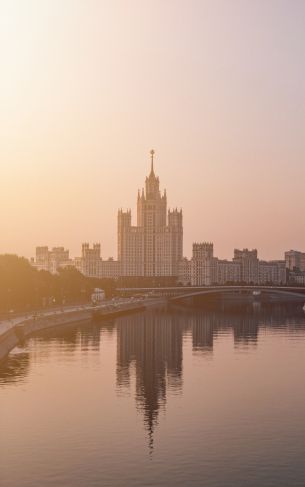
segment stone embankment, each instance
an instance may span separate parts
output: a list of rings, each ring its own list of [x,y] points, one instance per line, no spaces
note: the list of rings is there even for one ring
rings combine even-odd
[[[96,306],[89,305],[68,307],[55,310],[50,310],[25,316],[21,316],[14,318],[0,321],[0,363],[8,355],[10,351],[26,338],[37,332],[47,329],[61,326],[69,324],[90,321],[93,319],[112,319],[127,314],[143,310],[153,305],[160,304],[165,301],[162,299],[152,299],[148,300],[126,300],[116,303],[110,302]]]

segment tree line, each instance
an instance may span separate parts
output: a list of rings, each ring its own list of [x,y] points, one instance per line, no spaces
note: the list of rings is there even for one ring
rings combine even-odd
[[[5,312],[37,309],[43,307],[55,305],[60,305],[72,303],[84,303],[89,301],[94,288],[98,287],[105,290],[106,297],[112,296],[115,291],[116,285],[115,281],[111,279],[98,279],[86,277],[73,267],[64,268],[59,270],[57,274],[52,274],[47,271],[37,270],[31,265],[27,259],[14,255],[6,254],[0,256],[0,312]]]

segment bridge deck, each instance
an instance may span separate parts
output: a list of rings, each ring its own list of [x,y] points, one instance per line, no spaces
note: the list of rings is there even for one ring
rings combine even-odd
[[[186,287],[182,286],[172,287],[121,288],[117,290],[124,294],[150,294],[169,297],[173,300],[204,295],[237,293],[235,294],[255,294],[255,291],[262,295],[270,295],[274,294],[288,297],[303,298],[305,299],[305,287],[295,286],[270,286],[248,285],[234,285],[230,286],[190,286]]]

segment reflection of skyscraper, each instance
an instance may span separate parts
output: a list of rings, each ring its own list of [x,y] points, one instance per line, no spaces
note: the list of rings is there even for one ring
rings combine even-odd
[[[183,336],[191,329],[193,351],[212,354],[215,339],[219,333],[226,334],[233,330],[235,345],[256,343],[261,312],[255,313],[252,308],[231,308],[227,309],[214,309],[204,310],[183,308],[169,312],[157,310],[152,310],[136,315],[124,317],[117,320],[117,384],[119,388],[129,387],[131,370],[135,372],[135,379],[136,389],[135,393],[137,408],[143,413],[145,426],[148,431],[150,447],[153,448],[153,435],[160,409],[166,405],[166,396],[169,390],[175,390],[182,393],[182,372]]]
[[[182,373],[182,329],[172,315],[161,312],[153,311],[119,320],[117,326],[117,383],[119,387],[129,386],[130,365],[134,362],[136,375],[136,397],[137,407],[144,413],[144,421],[149,435],[150,447],[153,447],[153,432],[157,422],[160,408],[165,405],[167,388],[181,391]]]

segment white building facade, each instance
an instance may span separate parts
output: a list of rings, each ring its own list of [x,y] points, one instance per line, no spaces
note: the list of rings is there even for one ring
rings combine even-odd
[[[213,256],[213,243],[203,242],[205,243],[193,243],[193,254],[191,266],[191,284],[196,286],[205,285],[212,285],[214,281],[214,272],[215,260]]]
[[[287,282],[287,277],[286,264],[284,260],[266,261],[260,261],[257,256],[257,249],[251,250],[245,249],[241,250],[235,249],[233,261],[217,259],[213,254],[213,244],[206,242],[193,244],[193,252],[192,259],[189,260],[185,258],[180,262],[179,268],[178,283],[182,285],[204,286],[215,285],[243,284],[252,285],[285,285]]]
[[[272,261],[259,261],[259,284],[272,285],[274,284],[279,285],[284,285],[287,283],[287,279],[286,262],[283,260],[276,260]]]
[[[305,252],[297,251],[295,250],[285,251],[285,260],[287,269],[291,271],[298,270],[304,272],[305,270]]]
[[[77,257],[75,260],[75,267],[83,274],[87,277],[102,278],[118,279],[120,276],[120,267],[119,263],[111,258],[103,260],[101,256],[101,247],[100,243],[94,243],[91,249],[89,243],[82,243],[82,252],[81,257]]]
[[[180,262],[183,255],[183,235],[182,210],[175,209],[167,211],[167,198],[166,191],[161,194],[159,186],[159,179],[154,172],[154,151],[151,151],[151,171],[145,182],[145,190],[138,191],[137,204],[137,226],[131,226],[131,211],[118,210],[118,260],[122,277],[153,277],[178,276]]]
[[[35,261],[32,261],[32,265],[38,270],[44,270],[54,274],[58,273],[59,268],[61,268],[74,265],[74,263],[69,257],[69,250],[64,249],[64,247],[54,247],[50,249],[46,246],[40,246],[36,248],[36,252]]]

